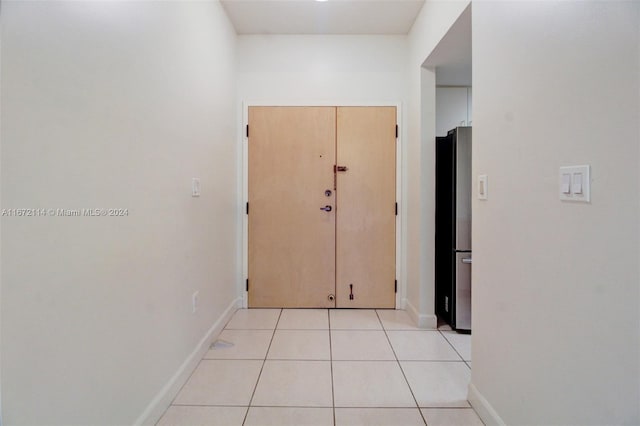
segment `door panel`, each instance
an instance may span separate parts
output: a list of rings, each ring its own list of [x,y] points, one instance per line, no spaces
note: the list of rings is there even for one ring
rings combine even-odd
[[[249,307],[335,307],[335,302],[329,300],[327,295],[335,293],[335,192],[333,188],[333,166],[335,162],[335,107],[249,107],[249,227],[248,231]],[[320,209],[327,205],[333,208],[329,213]],[[326,190],[332,190],[330,197],[325,195]]]
[[[336,306],[342,308],[395,308],[395,232],[396,218],[395,214],[396,188],[396,107],[337,107],[337,166],[347,166],[347,172],[337,172],[336,229]],[[353,299],[350,298],[351,290],[353,284]]]

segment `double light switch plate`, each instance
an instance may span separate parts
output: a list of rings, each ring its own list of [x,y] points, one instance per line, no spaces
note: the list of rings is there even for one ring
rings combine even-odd
[[[560,167],[559,176],[559,192],[560,200],[567,201],[586,202],[590,202],[590,165],[582,165],[580,166],[574,166]]]

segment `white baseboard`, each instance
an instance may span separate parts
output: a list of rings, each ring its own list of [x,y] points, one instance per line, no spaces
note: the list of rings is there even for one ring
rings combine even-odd
[[[428,329],[437,329],[437,316],[435,315],[419,314],[418,310],[406,299],[406,310],[415,323],[417,324],[419,328]]]
[[[153,399],[135,422],[134,425],[155,425],[188,379],[210,346],[213,341],[220,333],[231,317],[240,306],[242,302],[241,297],[233,300],[224,312],[211,327],[178,369],[174,374]]]
[[[486,426],[506,426],[506,423],[501,418],[491,405],[478,390],[473,383],[470,383],[468,389],[468,400],[478,415]]]

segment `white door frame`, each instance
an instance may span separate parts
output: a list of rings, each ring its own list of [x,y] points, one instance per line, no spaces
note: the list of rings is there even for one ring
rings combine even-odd
[[[399,211],[396,217],[396,278],[398,282],[395,305],[397,309],[404,309],[406,302],[406,274],[404,260],[404,253],[405,229],[402,227],[405,207],[403,196],[403,162],[405,149],[402,140],[401,102],[355,102],[351,103],[339,102],[282,102],[242,101],[242,119],[239,130],[239,136],[241,164],[239,176],[239,198],[241,202],[239,212],[242,225],[240,240],[242,262],[238,284],[238,293],[242,300],[242,308],[248,308],[248,293],[246,289],[246,281],[248,277],[248,217],[245,206],[248,201],[248,139],[246,133],[246,127],[248,123],[248,111],[250,106],[326,106],[330,107],[353,106],[389,106],[396,107],[396,122],[398,126],[398,137],[396,141],[396,199]]]

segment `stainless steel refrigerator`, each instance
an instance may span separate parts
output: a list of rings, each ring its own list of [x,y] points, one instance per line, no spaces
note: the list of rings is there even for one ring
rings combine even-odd
[[[472,127],[458,127],[449,131],[446,137],[436,137],[436,195],[435,270],[435,285],[436,313],[438,317],[450,324],[453,329],[463,332],[471,332],[471,268],[472,264],[471,241],[471,166],[471,157]]]

